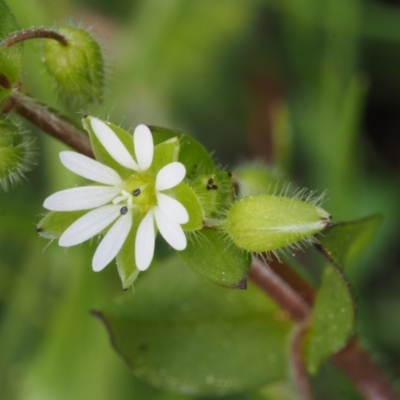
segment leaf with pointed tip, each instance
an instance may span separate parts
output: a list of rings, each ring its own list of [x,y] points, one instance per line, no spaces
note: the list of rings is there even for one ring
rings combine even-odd
[[[230,288],[238,288],[242,289],[246,288],[246,282],[250,267],[251,261],[251,254],[241,250],[228,242],[229,239],[217,230],[213,229],[203,228],[196,237],[189,240],[186,249],[178,253],[184,262],[198,274],[207,279],[222,286]]]
[[[334,224],[325,230],[323,235],[318,238],[321,246],[323,249],[332,260],[346,269],[348,263],[361,253],[371,241],[376,233],[381,223],[383,218],[381,214],[373,214],[373,215],[353,221],[345,222]]]
[[[105,323],[114,347],[137,376],[159,388],[172,391],[189,392],[195,395],[220,395],[249,390],[284,378],[287,371],[286,344],[291,324],[282,315],[279,309],[255,286],[249,285],[248,290],[238,291],[224,290],[201,279],[189,269],[176,256],[161,265],[154,264],[138,281],[135,287],[135,293],[127,292],[95,313]]]
[[[354,323],[355,313],[354,300],[347,280],[339,269],[328,264],[325,268],[321,286],[318,291],[313,312],[310,332],[307,343],[306,354],[307,368],[311,374],[316,374],[320,367],[321,363],[345,346],[352,332]]]

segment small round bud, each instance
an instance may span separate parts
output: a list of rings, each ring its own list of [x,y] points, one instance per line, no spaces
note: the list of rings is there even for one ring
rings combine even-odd
[[[241,248],[253,252],[263,252],[272,251],[304,240],[311,239],[313,235],[321,231],[329,225],[330,215],[317,205],[294,198],[268,195],[259,195],[246,197],[236,202],[229,210],[225,224],[225,229],[236,245]]]
[[[102,99],[104,82],[104,65],[100,47],[98,43],[84,30],[68,26],[57,29],[58,33],[65,37],[67,43],[66,45],[56,40],[46,40],[45,47],[44,62],[49,72],[53,77],[60,89],[67,94],[77,98],[82,98],[90,101]]]
[[[36,154],[35,141],[26,134],[21,132],[18,127],[5,118],[0,117],[0,186],[5,190],[7,190],[15,184],[18,183],[33,166]]]

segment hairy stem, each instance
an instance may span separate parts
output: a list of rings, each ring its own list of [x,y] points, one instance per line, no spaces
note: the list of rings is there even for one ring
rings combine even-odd
[[[331,357],[332,362],[345,373],[366,400],[400,400],[399,394],[397,394],[389,381],[375,362],[370,357],[360,345],[355,337],[347,343],[343,349]],[[307,302],[301,294],[297,292],[294,286],[287,282],[275,271],[269,267],[269,265],[254,257],[249,276],[251,280],[269,296],[273,298],[281,307],[289,313],[294,321],[299,323],[304,324],[311,318],[312,305]],[[282,270],[288,267],[283,264]],[[305,281],[303,286],[309,286]],[[306,385],[303,381],[301,384]]]
[[[31,39],[41,38],[48,39],[52,39],[57,41],[61,44],[65,46],[68,44],[67,40],[64,36],[57,32],[53,30],[44,28],[37,28],[33,29],[21,30],[6,38],[0,43],[0,47],[8,48],[18,43]]]
[[[78,127],[74,123],[58,113],[32,98],[14,89],[7,108],[7,112],[14,111],[42,130],[81,153],[89,157],[94,158],[93,152],[91,146],[88,136]]]

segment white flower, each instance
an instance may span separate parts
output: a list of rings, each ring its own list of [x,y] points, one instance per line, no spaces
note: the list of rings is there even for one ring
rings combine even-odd
[[[120,251],[133,225],[133,218],[143,218],[138,228],[135,243],[135,259],[137,268],[142,271],[147,269],[153,259],[155,242],[155,223],[163,237],[175,250],[182,250],[186,248],[187,240],[181,225],[189,221],[189,216],[185,207],[179,201],[161,192],[176,186],[183,181],[186,171],[184,165],[178,162],[171,162],[160,169],[155,178],[145,172],[152,166],[154,147],[152,135],[147,125],[140,125],[135,129],[133,138],[136,161],[111,128],[102,121],[92,117],[87,117],[96,136],[112,158],[119,164],[133,172],[124,181],[117,172],[111,168],[83,155],[68,151],[60,152],[60,159],[64,166],[76,174],[101,185],[80,187],[64,190],[53,194],[44,201],[44,207],[53,211],[66,211],[91,210],[77,220],[64,231],[59,240],[59,246],[69,247],[83,242],[99,234],[113,223],[98,246],[93,258],[92,265],[94,271],[101,271]]]

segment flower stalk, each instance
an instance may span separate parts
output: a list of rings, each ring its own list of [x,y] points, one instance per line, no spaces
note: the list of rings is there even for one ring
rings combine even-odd
[[[30,29],[18,31],[5,39],[0,43],[0,47],[9,48],[17,44],[27,40],[34,39],[52,39],[58,41],[61,45],[66,46],[68,42],[64,36],[58,32],[50,29],[44,28],[33,28],[35,29]]]

